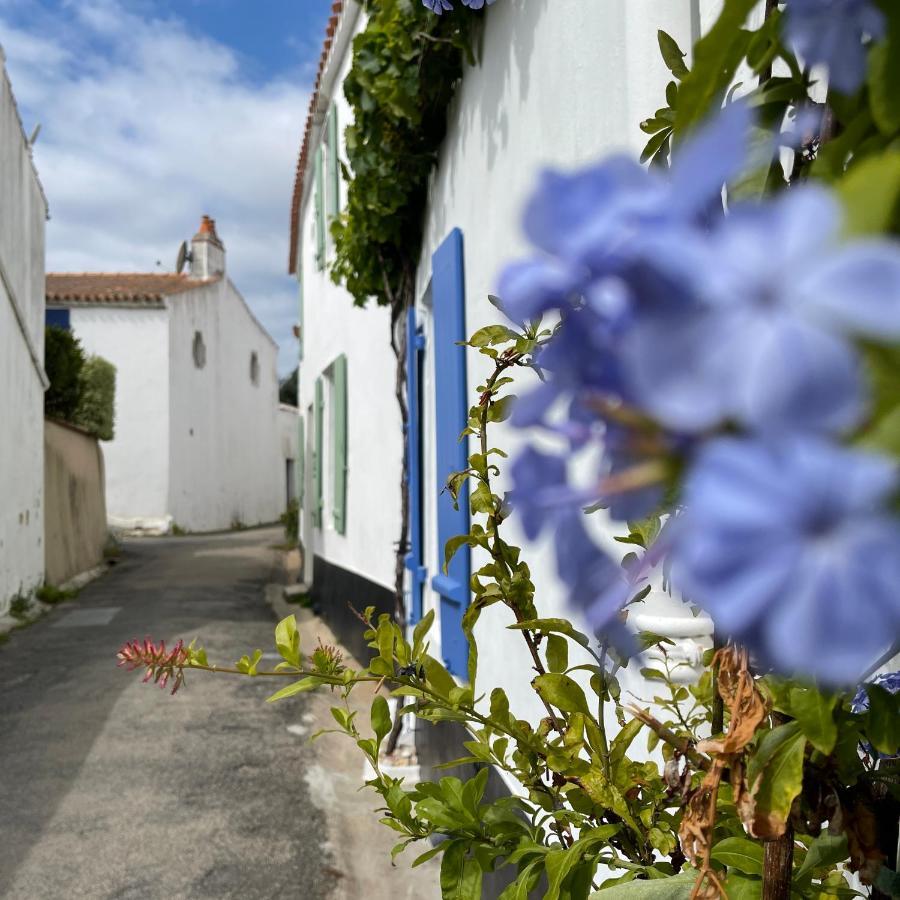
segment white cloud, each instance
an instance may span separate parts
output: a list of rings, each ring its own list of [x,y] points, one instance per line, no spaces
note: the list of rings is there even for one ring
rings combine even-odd
[[[227,249],[228,272],[266,328],[281,345],[280,370],[291,369],[296,348],[290,327],[296,319],[296,288],[287,273],[289,213],[294,168],[309,95],[303,85],[283,79],[257,85],[241,78],[241,60],[231,49],[187,30],[182,21],[135,15],[115,0],[77,0],[52,16],[41,14],[13,26],[3,18],[10,0],[0,1],[0,37],[27,131],[39,121],[43,126],[34,154],[49,199],[48,270],[153,271],[159,259],[163,270],[171,270],[179,243],[195,231],[203,212],[213,216]]]

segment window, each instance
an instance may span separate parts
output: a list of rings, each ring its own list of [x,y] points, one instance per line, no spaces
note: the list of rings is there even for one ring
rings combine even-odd
[[[257,352],[253,351],[250,356],[250,381],[254,386],[258,386],[260,377],[260,366]]]
[[[203,369],[206,364],[206,348],[202,333],[200,330],[194,332],[192,348],[192,356],[196,369]]]

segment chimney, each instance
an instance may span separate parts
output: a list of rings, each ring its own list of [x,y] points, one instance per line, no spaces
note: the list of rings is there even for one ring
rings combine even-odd
[[[210,278],[223,275],[225,271],[225,249],[216,232],[215,221],[207,215],[203,215],[198,231],[191,240],[191,254],[190,277],[200,279]]]

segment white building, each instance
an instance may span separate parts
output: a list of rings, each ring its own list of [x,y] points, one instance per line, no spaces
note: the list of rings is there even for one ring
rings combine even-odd
[[[638,125],[662,104],[669,75],[658,50],[657,29],[664,29],[686,50],[711,18],[713,3],[683,0],[662,4],[649,0],[519,2],[500,0],[486,12],[479,64],[466,68],[448,113],[448,130],[430,186],[408,352],[413,376],[409,459],[413,462],[412,552],[408,560],[407,597],[413,620],[429,609],[437,611],[431,649],[459,678],[465,678],[466,648],[459,622],[469,599],[468,576],[485,562],[476,553],[458,552],[446,577],[442,572],[445,540],[469,529],[466,509],[455,513],[443,486],[447,473],[465,467],[466,447],[455,442],[487,371],[485,358],[455,345],[481,327],[503,319],[488,301],[502,264],[528,251],[519,226],[521,211],[543,167],[572,168],[620,150],[637,158],[647,140]],[[342,187],[330,179],[350,112],[339,87],[350,66],[351,36],[365,25],[356,3],[348,0],[330,26],[299,165],[294,200],[292,269],[300,281],[304,341],[300,372],[300,406],[306,422],[307,466],[327,472],[334,414],[329,374],[334,360],[345,359],[348,376],[341,402],[347,412],[346,532],[334,528],[329,514],[317,518],[318,495],[308,497],[315,480],[308,478],[301,539],[315,557],[311,587],[327,618],[340,619],[347,600],[360,607],[368,603],[360,576],[384,590],[390,588],[393,561],[389,545],[397,531],[401,438],[393,391],[393,359],[387,343],[387,312],[373,307],[360,311],[327,276],[330,249],[321,222],[338,209]],[[529,684],[532,659],[518,632],[509,631],[510,611],[498,604],[483,613],[480,622],[479,689],[503,686],[517,716],[537,721],[545,713]],[[677,640],[674,652],[695,663],[710,638],[710,619],[695,616],[663,592],[653,591],[632,623]],[[504,525],[506,540],[522,546],[536,587],[536,604],[542,617],[569,615],[548,539],[530,545],[512,516]],[[458,749],[426,727],[416,734],[421,762],[453,759]],[[495,425],[491,444],[513,452],[524,436],[504,425]],[[644,696],[652,693],[634,665],[622,676],[623,688]],[[607,541],[625,529],[594,517]],[[328,588],[328,581],[348,589],[341,597]],[[526,376],[518,386],[520,393],[531,386]]]
[[[216,234],[214,221],[204,216],[197,234],[192,238],[189,271],[175,274],[105,273],[51,274],[47,275],[47,322],[70,327],[88,353],[103,356],[117,367],[115,439],[104,446],[109,522],[116,527],[164,532],[176,526],[187,531],[208,531],[275,521],[286,507],[288,465],[282,451],[276,366],[277,345],[254,317],[243,297],[226,275],[224,246]]]
[[[0,426],[0,587],[0,615],[6,611],[12,596],[28,594],[43,582],[44,570],[43,524],[44,440],[44,392],[48,384],[44,367],[44,239],[47,204],[31,158],[31,150],[20,120],[0,48],[0,240]]]

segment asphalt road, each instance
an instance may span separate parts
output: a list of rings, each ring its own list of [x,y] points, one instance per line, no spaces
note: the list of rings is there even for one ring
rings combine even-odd
[[[256,680],[194,674],[175,697],[116,667],[115,651],[128,638],[199,639],[213,661],[230,662],[256,647],[272,651],[273,616],[263,599],[264,584],[275,579],[272,545],[282,539],[279,529],[266,529],[212,537],[189,537],[126,542],[121,564],[40,621],[13,634],[0,648],[0,896],[6,900],[149,900],[182,898],[323,900],[333,896],[338,879],[326,844],[324,815],[311,797],[308,781],[314,751],[302,737],[306,702],[302,696],[282,704],[263,703],[273,686]]]

